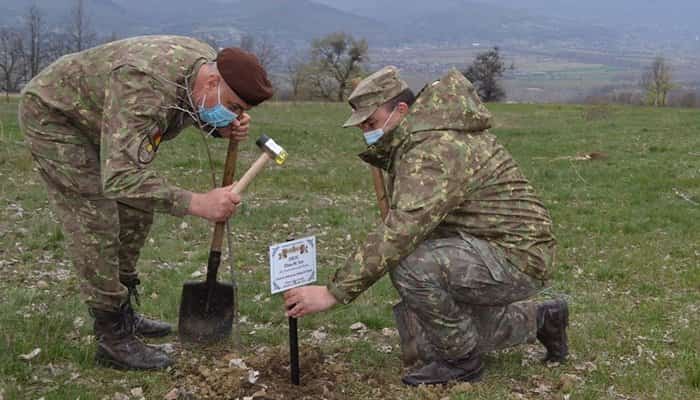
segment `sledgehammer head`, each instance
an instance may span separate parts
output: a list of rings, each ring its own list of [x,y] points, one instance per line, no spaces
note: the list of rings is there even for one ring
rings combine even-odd
[[[275,161],[278,165],[282,165],[286,160],[288,155],[287,152],[272,139],[266,135],[262,134],[256,142],[257,146],[270,155]]]

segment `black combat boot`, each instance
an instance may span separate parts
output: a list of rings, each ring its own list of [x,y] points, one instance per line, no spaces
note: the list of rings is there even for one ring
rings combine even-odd
[[[138,279],[134,279],[128,282],[121,282],[128,288],[128,299],[126,303],[126,311],[129,317],[132,319],[134,328],[136,334],[145,337],[161,337],[169,335],[172,331],[172,326],[169,324],[161,321],[149,319],[138,313],[134,309],[131,302],[132,298],[133,298],[136,304],[140,306],[140,300],[137,285],[141,283]]]
[[[428,385],[445,384],[451,381],[455,381],[474,382],[479,380],[483,372],[483,363],[479,355],[475,355],[468,358],[460,360],[452,361],[437,360],[413,371],[402,378],[403,383],[411,386]]]
[[[126,310],[123,305],[121,311],[108,311],[91,309],[90,313],[95,317],[94,330],[97,341],[96,361],[100,364],[119,369],[138,370],[145,370],[162,369],[171,365],[172,361],[165,352],[145,344],[135,335],[131,318],[127,314]]]
[[[568,324],[568,306],[566,301],[562,299],[544,301],[537,306],[537,339],[545,346],[547,353],[543,361],[548,362],[564,362],[568,354],[568,344],[566,331]]]

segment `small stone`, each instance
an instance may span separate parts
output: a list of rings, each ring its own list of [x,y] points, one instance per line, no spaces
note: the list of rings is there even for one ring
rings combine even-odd
[[[190,226],[186,223],[188,222],[182,222],[180,225],[180,229],[183,230],[187,229]]]
[[[50,286],[49,285],[46,281],[40,280],[36,283],[36,287],[39,289],[46,289]]]
[[[361,322],[356,322],[350,326],[350,329],[354,331],[365,331],[367,330],[367,326]]]
[[[247,365],[246,365],[245,361],[239,358],[236,358],[229,361],[229,368],[248,369]]]
[[[20,355],[19,358],[23,360],[28,361],[33,359],[38,356],[41,352],[41,348],[36,348],[30,352],[29,353]]]
[[[85,320],[81,317],[76,317],[73,322],[73,325],[76,330],[81,328],[84,326]]]
[[[377,346],[377,350],[380,352],[388,354],[392,352],[392,346],[390,345],[384,344]]]
[[[137,387],[130,390],[131,395],[136,397],[139,398],[143,397],[143,390],[141,387]]]
[[[248,373],[248,382],[251,384],[255,384],[259,378],[260,372],[255,370],[249,370]]]
[[[197,270],[198,271],[193,272],[190,277],[193,278],[198,278],[204,275],[203,274],[201,271]]]
[[[314,330],[311,334],[312,338],[318,341],[323,341],[327,338],[328,334],[327,333],[320,330]]]
[[[125,394],[117,392],[113,396],[113,400],[129,400],[129,397]]]

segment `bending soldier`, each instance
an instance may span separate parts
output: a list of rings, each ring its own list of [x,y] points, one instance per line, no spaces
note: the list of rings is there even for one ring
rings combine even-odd
[[[154,212],[169,213],[176,216],[195,215],[211,221],[223,221],[233,214],[240,199],[227,188],[218,188],[206,193],[194,193],[168,184],[150,165],[164,142],[174,138],[186,127],[193,124],[215,135],[242,140],[247,138],[250,121],[247,110],[271,97],[272,90],[265,71],[255,56],[236,48],[228,48],[217,52],[209,46],[191,38],[171,36],[149,36],[117,41],[61,58],[37,75],[23,90],[19,112],[20,124],[38,170],[46,185],[51,204],[66,233],[69,252],[79,276],[82,294],[95,320],[94,329],[98,340],[96,356],[98,361],[118,368],[153,369],[166,367],[172,362],[165,353],[140,341],[138,336],[154,337],[167,335],[172,330],[168,324],[146,318],[135,311],[131,300],[138,292],[137,260],[151,226]]]

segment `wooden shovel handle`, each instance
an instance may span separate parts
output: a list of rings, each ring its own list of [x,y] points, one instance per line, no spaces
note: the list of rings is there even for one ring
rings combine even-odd
[[[378,204],[380,211],[382,221],[386,220],[389,210],[389,206],[387,197],[384,185],[383,175],[380,169],[375,167],[371,167],[374,185],[375,192]]]
[[[224,168],[223,180],[222,181],[222,186],[229,186],[233,181],[235,173],[238,151],[238,142],[232,138],[229,141],[228,150]],[[221,252],[225,227],[225,222],[217,222],[215,226],[214,231],[211,248],[211,251],[216,252]]]

